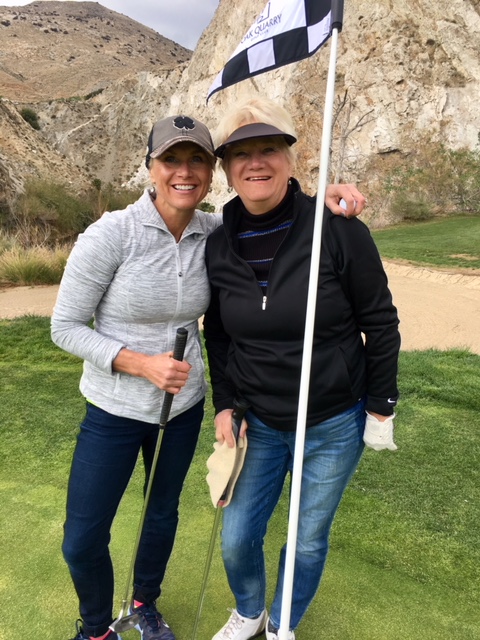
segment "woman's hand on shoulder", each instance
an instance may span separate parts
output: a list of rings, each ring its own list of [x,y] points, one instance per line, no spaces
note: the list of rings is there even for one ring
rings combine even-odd
[[[356,187],[354,184],[332,184],[327,185],[325,197],[325,204],[334,214],[341,215],[347,218],[356,216],[361,214],[366,204],[366,199]],[[343,200],[342,204],[339,203]]]

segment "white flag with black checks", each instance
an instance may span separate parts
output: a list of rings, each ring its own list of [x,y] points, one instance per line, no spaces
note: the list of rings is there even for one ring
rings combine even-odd
[[[306,58],[312,55],[327,41],[331,34],[331,18],[332,0],[270,0],[259,17],[247,32],[239,45],[215,80],[208,92],[207,101],[213,93],[248,78]]]

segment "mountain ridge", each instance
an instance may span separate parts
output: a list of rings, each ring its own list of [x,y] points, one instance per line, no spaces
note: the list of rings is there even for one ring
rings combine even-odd
[[[24,102],[33,102],[87,95],[128,74],[160,68],[171,68],[190,59],[191,52],[147,27],[96,2],[64,2],[56,0],[50,0],[17,7],[0,7],[0,86],[3,97]]]

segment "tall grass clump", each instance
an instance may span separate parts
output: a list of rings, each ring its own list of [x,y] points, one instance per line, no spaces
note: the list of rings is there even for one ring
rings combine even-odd
[[[98,219],[105,211],[113,211],[122,210],[137,200],[142,193],[142,189],[129,189],[123,188],[119,189],[110,183],[105,184],[99,179],[92,180],[92,189],[87,195],[88,201],[90,202],[94,219]]]
[[[19,195],[14,205],[10,218],[10,229],[17,232],[17,236],[20,242],[26,247],[38,244],[39,239],[43,237],[43,243],[54,244],[60,241],[68,241],[85,229],[92,220],[92,211],[88,202],[70,193],[64,184],[37,179],[32,179],[25,184],[25,192]]]
[[[6,251],[12,249],[17,243],[15,237],[8,234],[0,228],[0,256]]]
[[[60,282],[70,250],[68,246],[59,246],[54,248],[42,247],[34,247],[26,249],[16,245],[0,254],[0,285],[14,285],[21,286],[25,285],[56,284]]]
[[[139,197],[141,192],[117,188],[110,184],[103,185],[100,180],[94,180],[90,189],[82,194],[76,194],[64,184],[37,178],[26,181],[24,193],[20,194],[12,206],[9,214],[4,222],[4,228],[11,234],[15,235],[19,243],[25,248],[40,245],[55,246],[59,243],[71,242],[93,222],[107,210],[121,210]]]
[[[16,200],[0,219],[0,286],[11,285],[55,284],[60,281],[69,252],[77,236],[106,211],[120,210],[132,203],[140,196],[140,190],[120,189],[110,184],[105,185],[99,180],[94,180],[89,190],[82,194],[74,194],[66,185],[37,178],[26,181],[24,193],[19,194]]]

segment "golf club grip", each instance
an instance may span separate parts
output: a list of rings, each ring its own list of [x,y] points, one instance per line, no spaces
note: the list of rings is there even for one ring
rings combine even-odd
[[[239,435],[242,422],[245,414],[249,407],[249,405],[242,399],[238,400],[234,399],[233,405],[234,405],[232,416],[232,427],[235,440],[238,440]]]
[[[235,399],[233,403],[234,407],[232,414],[232,428],[234,436],[236,442],[238,442],[239,435],[242,422],[245,414],[249,407],[249,405],[242,399],[239,400]],[[226,486],[224,491],[220,498],[219,502],[221,502],[225,499],[228,492],[229,491],[230,481],[229,481]]]
[[[175,342],[173,352],[173,359],[182,362],[188,335],[188,331],[182,327],[177,329]],[[164,398],[159,423],[160,427],[164,427],[168,421],[170,411],[174,395],[173,393],[166,392]]]

